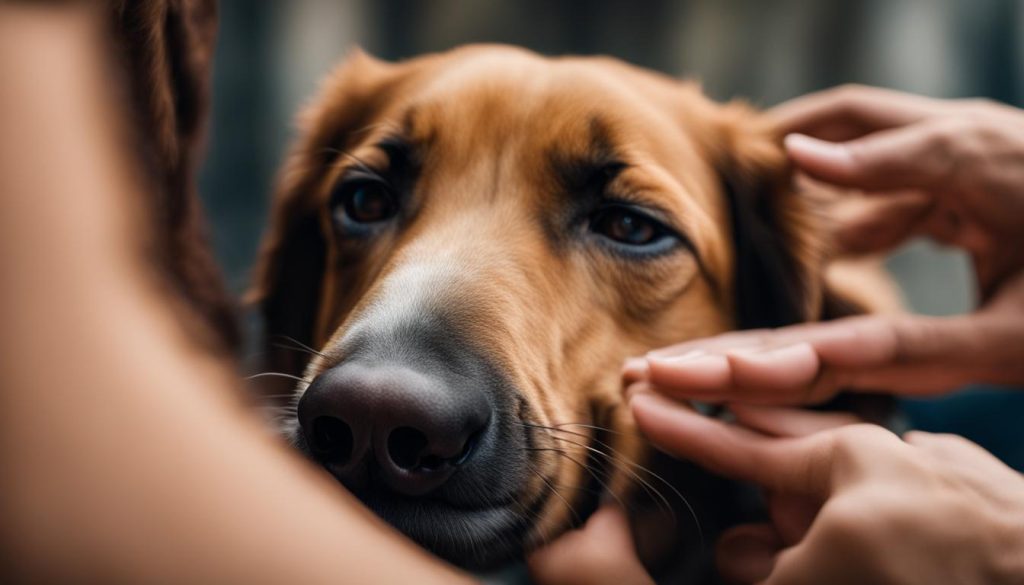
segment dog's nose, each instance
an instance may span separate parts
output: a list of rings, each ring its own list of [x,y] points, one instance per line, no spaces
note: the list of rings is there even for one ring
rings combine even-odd
[[[306,441],[313,454],[338,477],[343,480],[353,477],[364,468],[367,461],[374,462],[386,484],[397,492],[412,496],[423,495],[439,487],[473,456],[477,441],[487,426],[491,417],[491,408],[483,393],[451,388],[439,377],[401,365],[352,362],[333,367],[316,378],[299,400],[298,417]]]

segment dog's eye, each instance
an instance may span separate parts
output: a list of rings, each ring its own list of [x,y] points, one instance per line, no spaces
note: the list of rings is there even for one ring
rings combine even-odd
[[[637,247],[650,245],[664,238],[668,233],[660,223],[642,213],[635,211],[623,206],[613,206],[600,211],[592,219],[590,227],[592,231],[606,238],[625,245]]]
[[[342,212],[349,221],[361,224],[367,224],[381,222],[389,219],[397,213],[397,206],[394,196],[386,185],[377,181],[351,181],[341,185],[332,198],[332,204],[336,213]]]

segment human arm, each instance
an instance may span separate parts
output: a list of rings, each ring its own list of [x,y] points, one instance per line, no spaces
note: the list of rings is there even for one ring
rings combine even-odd
[[[0,213],[0,463],[0,574],[4,582],[209,583],[460,583],[470,579],[415,547],[268,435],[235,392],[235,372],[196,343],[145,255],[145,220],[136,206],[143,188],[121,128],[125,120],[105,76],[95,17],[82,7],[0,4]]]

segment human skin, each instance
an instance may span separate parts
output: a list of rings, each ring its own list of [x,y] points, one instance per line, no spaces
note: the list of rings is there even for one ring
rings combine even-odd
[[[839,390],[885,390],[899,394],[934,394],[950,391],[970,382],[1022,385],[1024,377],[1024,276],[1024,111],[983,101],[947,102],[870,88],[852,87],[804,97],[778,107],[772,114],[781,132],[807,132],[788,136],[787,151],[798,169],[820,181],[855,188],[884,201],[859,216],[845,219],[839,239],[882,251],[914,235],[924,235],[967,251],[972,258],[982,303],[974,313],[949,317],[876,315],[785,328],[734,333],[661,349],[626,364],[626,379],[647,381],[670,396],[717,402],[738,401],[763,404],[801,404],[825,402]]]
[[[769,330],[731,333],[662,349],[627,362],[624,374],[638,426],[661,450],[696,462],[724,475],[753,482],[767,490],[772,523],[732,528],[717,543],[717,564],[724,578],[735,582],[792,583],[1018,583],[1024,580],[1024,479],[979,447],[959,437],[915,432],[900,438],[880,428],[854,424],[847,416],[752,406],[823,403],[840,390],[887,390],[896,394],[923,395],[948,392],[970,382],[1024,384],[1024,112],[985,101],[940,101],[870,88],[848,87],[796,99],[771,112],[781,133],[788,133],[786,148],[797,169],[817,180],[862,191],[877,200],[839,226],[838,241],[853,253],[885,251],[918,234],[965,249],[973,260],[982,305],[971,314],[947,317],[875,315]],[[688,399],[728,404],[739,424],[729,425],[700,416],[678,401]],[[561,555],[571,555],[609,537],[607,529],[553,544]],[[556,584],[555,574],[537,573],[540,582]],[[639,572],[632,577],[637,583],[648,577]]]
[[[902,439],[880,427],[858,423],[847,414],[825,414],[775,407],[734,406],[735,425],[708,418],[662,395],[642,390],[632,394],[631,405],[639,427],[656,446],[667,453],[696,462],[713,472],[762,486],[768,501],[770,522],[737,526],[725,532],[716,545],[716,566],[725,582],[766,584],[859,583],[914,584],[949,582],[969,584],[1024,583],[1024,478],[978,446],[958,436],[911,432]],[[598,512],[604,516],[554,543],[531,558],[530,569],[537,581],[546,585],[603,584],[643,584],[652,582],[635,557],[627,524],[611,517],[622,513],[610,508]]]
[[[268,435],[239,396],[235,371],[190,337],[195,328],[186,327],[144,253],[146,221],[137,206],[143,188],[124,137],[122,113],[108,79],[96,16],[79,7],[0,3],[0,204],[0,456],[0,582],[193,583],[463,583],[468,577],[437,561],[378,520],[332,482]]]
[[[669,453],[693,461],[717,473],[758,484],[767,491],[771,519],[770,523],[740,526],[727,531],[716,546],[719,571],[732,582],[769,584],[856,583],[916,584],[950,582],[967,584],[1024,583],[1024,478],[978,446],[958,436],[911,432],[901,438],[878,426],[854,423],[816,431],[831,424],[816,413],[778,408],[746,407],[734,409],[742,425],[731,425],[705,417],[655,393],[637,393],[630,404],[641,428],[656,445]]]

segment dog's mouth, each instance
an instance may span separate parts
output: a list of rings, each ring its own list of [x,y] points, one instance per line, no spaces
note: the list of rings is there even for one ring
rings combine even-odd
[[[343,361],[320,372],[300,396],[291,442],[323,467],[376,514],[423,547],[450,562],[469,569],[490,569],[522,556],[552,530],[550,515],[557,515],[560,502],[576,499],[580,492],[555,489],[565,483],[556,445],[537,429],[545,428],[528,422],[537,418],[528,400],[503,377],[493,363],[464,350],[443,361],[426,357],[398,362],[380,358],[379,352],[350,353]]]
[[[469,506],[457,505],[441,498],[405,496],[386,489],[369,489],[352,491],[360,500],[378,515],[420,545],[447,560],[461,566],[473,569],[490,568],[522,554],[525,541],[533,526],[533,520],[548,497],[543,492],[536,497],[533,504],[522,504],[518,498],[510,498]]]
[[[540,476],[537,490],[520,489],[503,495],[496,490],[482,490],[479,485],[469,489],[441,489],[422,495],[411,495],[399,492],[391,486],[378,465],[372,461],[363,463],[355,473],[350,467],[341,469],[325,460],[310,443],[298,427],[291,440],[299,450],[322,465],[344,486],[374,513],[421,546],[447,561],[468,569],[490,569],[522,556],[536,537],[536,525],[545,508],[554,496],[554,478]],[[523,429],[524,451],[535,451],[530,423],[513,423]],[[526,462],[531,469],[536,469],[536,463]]]

